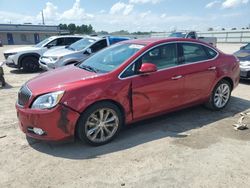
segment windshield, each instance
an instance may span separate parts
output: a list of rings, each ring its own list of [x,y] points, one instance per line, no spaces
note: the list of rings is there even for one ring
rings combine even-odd
[[[174,32],[176,33],[172,33],[168,36],[171,37],[184,38],[185,38],[186,34],[187,33],[178,32]]]
[[[42,47],[48,42],[52,39],[50,38],[48,38],[35,45],[35,47]]]
[[[70,45],[68,48],[75,51],[79,51],[85,48],[96,41],[97,40],[89,38],[86,38],[82,39]]]
[[[80,68],[84,68],[87,66],[101,72],[109,72],[115,69],[120,66],[123,62],[129,58],[142,48],[144,47],[144,45],[132,44],[115,44],[97,53],[86,60],[80,64],[79,65]]]

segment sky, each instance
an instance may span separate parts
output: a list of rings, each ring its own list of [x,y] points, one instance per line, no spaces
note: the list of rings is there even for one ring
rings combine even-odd
[[[102,30],[111,32],[121,30],[127,30],[131,32],[140,31],[156,31],[160,32],[164,31],[181,30],[185,29],[190,30],[204,31],[211,27],[218,30],[222,28],[230,29],[234,27],[239,28],[250,26],[250,0],[104,0],[50,0],[0,0],[0,23],[6,23],[21,24],[25,23],[40,24],[42,23],[41,11],[43,10],[45,20],[45,24],[52,25],[57,25],[61,23],[75,23],[76,25],[91,24],[97,32]]]

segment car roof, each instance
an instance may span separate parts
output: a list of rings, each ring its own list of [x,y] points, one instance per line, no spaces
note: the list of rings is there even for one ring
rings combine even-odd
[[[54,39],[59,38],[63,38],[67,37],[70,38],[75,37],[84,38],[87,36],[81,35],[60,35],[56,36],[52,36],[48,38]]]
[[[145,46],[152,45],[160,43],[171,42],[182,42],[180,41],[187,42],[194,42],[207,45],[207,44],[201,41],[193,39],[179,38],[144,38],[142,39],[137,39],[124,41],[121,43],[131,43],[145,45]]]

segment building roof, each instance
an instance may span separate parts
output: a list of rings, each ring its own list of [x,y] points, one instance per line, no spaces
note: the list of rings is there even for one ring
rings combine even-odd
[[[0,24],[0,32],[42,32],[59,33],[61,31],[59,27],[60,26],[52,25],[41,25],[23,24]]]

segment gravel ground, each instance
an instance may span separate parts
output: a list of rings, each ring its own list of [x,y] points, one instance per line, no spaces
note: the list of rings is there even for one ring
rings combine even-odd
[[[67,143],[48,143],[26,138],[24,134],[19,130],[14,106],[19,88],[25,82],[39,73],[25,74],[20,71],[11,69],[5,66],[5,77],[8,84],[6,88],[0,90],[0,167],[0,187],[84,187],[192,187],[250,187],[250,130],[235,131],[232,126],[239,118],[241,112],[250,110],[250,82],[244,81],[233,91],[230,103],[226,109],[218,112],[212,112],[203,108],[201,105],[137,123],[123,130],[118,138],[111,143],[100,147],[91,147],[78,141]],[[240,45],[224,44],[217,47],[225,52],[231,53],[237,50]],[[0,61],[3,60],[2,52],[8,48],[13,48],[14,46],[0,47]]]

